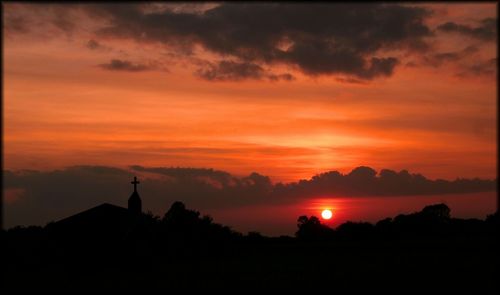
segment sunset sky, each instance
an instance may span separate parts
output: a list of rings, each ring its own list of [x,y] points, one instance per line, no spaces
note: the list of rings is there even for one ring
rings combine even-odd
[[[131,166],[154,167],[213,168],[241,178],[255,172],[269,177],[272,182],[290,183],[332,170],[347,173],[359,166],[368,166],[378,171],[385,168],[397,171],[405,169],[432,179],[476,178],[493,179],[497,177],[497,3],[462,3],[455,4],[283,4],[171,3],[51,5],[47,4],[3,3],[3,171],[37,170],[41,174],[76,166],[104,166],[129,171]],[[7,183],[6,200],[12,204],[20,201],[30,188]]]

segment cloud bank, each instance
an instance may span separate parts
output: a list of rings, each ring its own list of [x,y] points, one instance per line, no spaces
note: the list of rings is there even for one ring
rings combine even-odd
[[[464,35],[473,38],[484,41],[497,41],[497,19],[491,18],[486,18],[479,21],[479,26],[473,27],[469,25],[459,24],[452,22],[447,22],[437,27],[437,30],[449,33],[456,33]]]
[[[386,169],[378,172],[368,167],[359,167],[346,174],[332,171],[316,175],[309,179],[291,183],[273,183],[269,177],[256,173],[241,178],[226,172],[211,169],[152,167],[133,166],[128,169],[99,166],[73,166],[61,170],[47,171],[4,171],[4,185],[6,224],[10,226],[17,224],[43,224],[49,221],[59,219],[104,202],[125,206],[132,189],[130,181],[135,174],[140,176],[139,192],[143,200],[143,208],[152,210],[158,214],[163,214],[174,201],[180,200],[193,207],[218,208],[247,205],[289,203],[316,197],[396,196],[479,192],[496,190],[497,181],[476,179],[430,180],[419,174],[411,174],[405,170],[398,172]]]
[[[155,70],[156,68],[154,65],[150,64],[133,63],[130,61],[124,60],[114,59],[109,62],[110,63],[99,64],[98,66],[103,69],[113,71],[137,72]]]

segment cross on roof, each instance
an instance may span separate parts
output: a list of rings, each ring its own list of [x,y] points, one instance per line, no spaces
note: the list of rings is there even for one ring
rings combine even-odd
[[[133,184],[134,184],[134,192],[137,192],[137,184],[141,183],[140,182],[136,180],[138,179],[134,176],[134,181],[130,182]]]

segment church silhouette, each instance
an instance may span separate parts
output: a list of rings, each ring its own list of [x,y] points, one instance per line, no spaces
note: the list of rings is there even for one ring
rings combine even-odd
[[[127,234],[135,228],[139,221],[142,214],[142,202],[136,187],[140,183],[135,176],[131,183],[134,185],[134,190],[128,200],[128,208],[125,208],[111,204],[105,203],[68,217],[55,222],[50,225],[51,230],[59,234],[72,235],[93,234],[91,235],[99,234],[106,235]]]

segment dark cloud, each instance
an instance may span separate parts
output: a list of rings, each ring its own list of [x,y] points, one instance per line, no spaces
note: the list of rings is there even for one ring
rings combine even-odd
[[[104,202],[110,203],[126,207],[127,200],[131,193],[130,181],[134,175],[139,175],[141,183],[139,189],[145,210],[149,209],[158,214],[163,214],[175,200],[181,200],[187,204],[201,208],[217,208],[255,203],[262,203],[273,187],[268,177],[255,173],[245,177],[236,177],[224,172],[211,169],[179,168],[147,168],[139,166],[134,166],[129,170],[109,167],[95,166],[77,166],[54,171],[4,171],[4,192],[14,191],[17,195],[15,199],[5,206],[5,218],[7,226],[19,224],[43,224],[50,221],[59,219]]]
[[[101,46],[96,40],[92,39],[88,41],[86,47],[93,50],[100,48]]]
[[[22,192],[13,203],[5,206],[4,214],[6,224],[43,224],[52,220],[57,219],[105,202],[113,203],[125,206],[127,201],[116,197],[128,193],[127,187],[123,187],[123,182],[126,178],[130,179],[132,175],[126,171],[120,169],[108,167],[76,166],[54,171],[34,171],[30,170],[16,171],[4,171],[3,177],[4,193],[8,194],[10,190],[16,190]]]
[[[343,83],[358,84],[362,85],[368,83],[364,80],[357,79],[351,78],[337,78],[336,80]]]
[[[463,50],[459,51],[448,52],[444,52],[432,54],[428,56],[424,56],[424,64],[436,67],[440,66],[444,63],[451,62],[456,62],[468,57],[479,51],[479,49],[475,46],[466,46]]]
[[[473,64],[466,66],[464,66],[462,71],[457,74],[458,77],[462,77],[464,78],[468,77],[481,76],[488,76],[490,77],[495,76],[498,66],[498,59],[496,58],[491,58],[491,59],[484,61],[478,61]]]
[[[434,58],[440,61],[455,61],[459,59],[459,54],[455,52],[447,52],[445,53],[439,53],[434,55]]]
[[[102,43],[94,39],[90,39],[84,46],[91,50],[107,51],[111,51],[111,48],[102,44]]]
[[[24,34],[29,32],[29,21],[24,18],[26,17],[7,14],[4,15],[5,18],[4,23],[4,28],[8,33],[12,32],[13,33],[19,33]]]
[[[194,178],[201,177],[208,177],[222,184],[227,185],[233,181],[233,176],[227,172],[215,170],[214,169],[194,168],[154,167],[150,168],[136,165],[130,166],[133,171],[144,172],[149,172],[162,175],[168,176],[173,178],[184,179]]]
[[[363,77],[369,79],[379,76],[391,76],[393,72],[394,68],[399,62],[396,58],[388,57],[390,58],[373,58],[372,57],[370,67],[359,77]]]
[[[151,43],[163,45],[178,55],[175,60],[185,58],[195,63],[197,48],[202,48],[218,56],[219,61],[206,61],[194,72],[197,76],[210,81],[257,79],[290,81],[295,78],[289,73],[276,73],[271,70],[276,66],[285,66],[311,76],[324,75],[334,75],[340,81],[367,81],[392,75],[405,54],[425,54],[423,65],[436,67],[444,63],[460,61],[468,52],[432,52],[428,37],[433,37],[435,33],[426,26],[426,19],[433,14],[430,9],[405,5],[376,3],[351,4],[343,3],[260,3],[189,4],[135,3],[118,4],[102,3],[62,5],[56,4],[11,4],[4,23],[7,31],[24,33],[44,22],[68,34],[80,28],[78,21],[84,16],[96,21],[95,38],[120,38],[134,40],[140,43]],[[475,26],[452,22],[442,23],[435,31],[462,34],[479,40],[496,41],[497,18],[487,18],[480,21]],[[151,64],[133,64],[127,61],[116,60],[100,66],[109,69],[137,72],[151,69]],[[482,61],[482,65],[470,65],[461,72],[491,73]],[[100,43],[93,39],[86,45],[92,49],[100,48]],[[418,65],[415,61],[403,61],[408,65]],[[387,52],[401,52],[397,56]]]
[[[494,191],[496,188],[496,181],[489,180],[469,179],[457,179],[453,181],[449,181],[440,179],[434,180],[430,180],[419,174],[410,174],[406,169],[399,172],[386,169],[382,169],[377,175],[376,171],[369,167],[360,166],[354,169],[349,173],[344,175],[336,171],[332,171],[314,176],[309,180],[302,180],[296,183],[276,186],[274,194],[301,197],[311,197],[321,195],[364,196],[389,196],[422,195],[477,192],[486,191]]]
[[[197,74],[200,77],[207,80],[238,80],[251,78],[252,79],[261,79],[266,74],[263,68],[257,64],[245,62],[241,63],[230,61],[221,61],[216,64],[211,63],[207,63],[207,67],[198,69]]]
[[[445,64],[449,64],[453,63],[457,67],[455,76],[465,78],[481,76],[494,77],[497,70],[497,58],[485,59],[479,55],[475,55],[479,50],[478,46],[470,45],[461,50],[457,51],[443,52],[424,55],[419,63],[413,61],[406,64],[407,67],[429,66],[437,68]]]
[[[417,62],[413,61],[410,61],[406,63],[405,66],[406,67],[411,67],[409,68],[417,67],[419,66]]]
[[[286,73],[284,74],[277,74],[279,75],[273,74],[271,74],[267,77],[271,80],[275,81],[280,80],[291,81],[295,80],[295,78],[292,74]]]
[[[204,62],[205,65],[197,70],[196,75],[206,80],[212,81],[216,80],[223,81],[235,81],[247,79],[254,79],[258,80],[263,79],[267,79],[275,81],[282,80],[290,81],[295,78],[290,74],[276,74],[270,73],[257,64],[249,62],[238,62],[222,60],[215,64],[208,62]]]
[[[133,63],[129,61],[125,60],[113,59],[108,63],[102,64],[97,65],[100,67],[107,70],[116,71],[137,72],[156,70],[156,66],[152,64],[147,64]]]
[[[479,26],[473,27],[468,25],[458,24],[454,22],[448,22],[441,25],[437,27],[437,30],[450,33],[457,33],[465,35],[474,38],[485,41],[495,41],[497,38],[497,18],[487,18],[482,20],[481,19]]]
[[[199,45],[212,52],[232,59],[224,64],[214,65],[213,69],[205,69],[196,73],[213,81],[219,77],[233,79],[261,77],[263,65],[286,64],[295,67],[308,75],[324,75],[341,74],[360,79],[371,79],[392,74],[398,58],[379,56],[379,50],[390,49],[408,49],[420,51],[426,49],[426,41],[422,38],[433,35],[423,21],[431,12],[423,8],[389,4],[321,4],[289,3],[285,4],[269,3],[224,3],[213,8],[197,13],[177,12],[172,10],[150,11],[146,14],[140,5],[103,5],[99,4],[82,6],[92,15],[106,18],[110,25],[96,31],[99,36],[134,39],[140,42],[156,42],[172,46],[192,47]]]
[[[81,29],[81,20],[80,22],[81,11],[77,5],[62,5],[54,3],[38,3],[34,2],[29,4],[23,3],[5,3],[3,16],[5,17],[3,25],[5,26],[7,32],[27,34],[31,33],[30,37],[34,36],[44,40],[56,37],[61,37],[61,33],[67,37],[72,38],[74,33]]]
[[[97,166],[76,166],[54,171],[4,171],[4,194],[13,196],[5,206],[6,223],[8,227],[19,224],[43,224],[52,220],[57,220],[105,202],[126,206],[126,202],[132,191],[130,181],[134,175],[138,175],[141,182],[139,189],[145,210],[151,209],[155,214],[163,214],[173,202],[179,200],[197,209],[220,208],[256,204],[271,204],[291,202],[306,198],[314,198],[318,196],[385,196],[437,194],[494,191],[496,187],[496,180],[458,179],[453,181],[439,180],[430,180],[419,174],[411,174],[405,170],[398,172],[385,169],[378,172],[368,167],[359,167],[347,174],[332,171],[314,176],[310,179],[286,184],[273,184],[269,177],[255,173],[242,177],[238,177],[226,172],[210,169],[151,167],[133,166],[127,169]]]
[[[64,12],[56,13],[54,18],[53,19],[53,24],[59,29],[69,35],[73,32],[74,32],[77,25],[71,18],[70,16],[69,16],[63,11]]]

